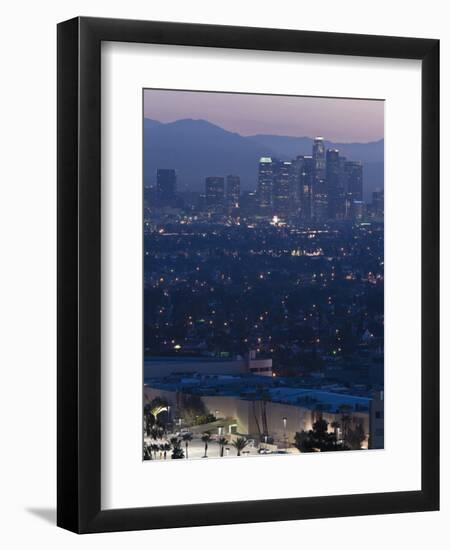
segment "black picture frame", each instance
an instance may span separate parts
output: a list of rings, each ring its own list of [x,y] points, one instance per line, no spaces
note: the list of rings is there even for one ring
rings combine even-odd
[[[439,505],[439,40],[257,28],[77,17],[58,25],[58,173],[58,394],[57,525],[77,533],[85,533],[302,519],[437,510]],[[101,429],[100,406],[101,384],[100,356],[101,352],[100,191],[100,122],[101,105],[100,74],[101,70],[100,51],[102,41],[145,43],[391,58],[417,59],[422,61],[422,320],[422,338],[421,417],[421,490],[415,491],[299,498],[106,510],[101,510]]]

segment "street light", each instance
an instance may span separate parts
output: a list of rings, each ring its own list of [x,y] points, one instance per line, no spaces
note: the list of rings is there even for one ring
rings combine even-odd
[[[287,441],[287,436],[286,432],[287,424],[287,417],[283,417],[284,435],[285,446],[285,450],[286,450],[288,446]]]

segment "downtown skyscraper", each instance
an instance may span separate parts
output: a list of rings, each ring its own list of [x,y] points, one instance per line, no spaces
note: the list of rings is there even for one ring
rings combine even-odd
[[[329,219],[341,220],[345,218],[346,210],[346,206],[345,173],[344,169],[345,163],[345,158],[339,156],[339,150],[335,149],[328,149],[326,153],[326,182],[327,192],[328,214]]]
[[[326,180],[326,158],[324,141],[323,137],[315,137],[313,144],[313,149],[312,153],[313,163],[313,218],[317,221],[323,221],[327,219],[328,215],[328,196]]]
[[[205,203],[208,210],[212,210],[217,211],[223,209],[225,206],[225,181],[223,177],[212,176],[205,179]]]
[[[347,160],[337,149],[326,149],[323,137],[318,137],[313,140],[312,155],[299,155],[293,160],[281,160],[271,157],[261,157],[259,161],[257,191],[257,203],[260,214],[281,216],[294,215],[305,221],[323,222],[329,220],[342,220],[362,217],[364,211],[363,194],[363,167],[360,161]]]
[[[164,205],[171,205],[175,202],[176,198],[177,186],[177,177],[175,169],[157,169],[156,180],[156,198],[158,203]]]
[[[270,157],[261,157],[259,163],[257,194],[258,206],[263,211],[269,211],[273,205],[273,197],[274,179],[276,167],[276,162]]]
[[[236,209],[240,207],[240,192],[241,186],[240,181],[240,177],[235,175],[228,175],[226,179],[226,205],[229,211]]]

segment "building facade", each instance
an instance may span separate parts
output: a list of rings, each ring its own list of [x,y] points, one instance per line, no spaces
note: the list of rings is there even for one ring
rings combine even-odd
[[[228,175],[226,179],[226,202],[229,213],[239,208],[240,208],[240,202],[241,186],[240,177],[235,175]]]
[[[173,205],[176,199],[177,185],[177,175],[175,169],[157,169],[156,180],[156,199],[158,204],[165,205]]]
[[[270,212],[273,205],[273,187],[276,162],[270,157],[261,157],[259,162],[258,181],[257,187],[258,207],[263,211]]]
[[[327,219],[328,215],[328,198],[326,178],[326,158],[324,141],[322,137],[315,137],[313,144],[313,152],[312,156],[313,160],[313,218],[317,221],[323,221]]]
[[[207,210],[217,211],[223,209],[225,206],[225,187],[224,178],[222,177],[212,176],[214,177],[207,177],[205,180],[205,200]]]

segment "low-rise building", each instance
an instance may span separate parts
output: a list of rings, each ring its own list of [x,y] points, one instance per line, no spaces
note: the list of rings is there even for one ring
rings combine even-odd
[[[344,417],[351,427],[362,425],[366,437],[362,447],[367,448],[370,440],[373,448],[382,448],[382,439],[371,438],[371,431],[381,427],[375,425],[371,415],[380,410],[378,405],[373,406],[371,397],[281,385],[279,379],[276,385],[271,383],[264,377],[251,374],[197,374],[179,376],[173,375],[165,379],[155,378],[147,380],[144,387],[144,402],[149,403],[156,398],[165,399],[171,407],[173,417],[180,417],[180,427],[182,423],[181,403],[183,394],[195,395],[200,398],[206,410],[218,418],[223,419],[220,428],[229,433],[238,433],[262,442],[266,435],[280,446],[292,444],[297,432],[311,430],[315,421],[320,417],[328,422],[330,430],[338,430],[337,425],[342,426]]]
[[[272,370],[272,359],[263,359],[257,358],[255,351],[250,351],[246,358],[239,356],[232,358],[225,358],[210,356],[192,357],[180,356],[158,357],[148,357],[144,359],[144,378],[160,378],[178,374],[186,374],[209,375],[216,374],[231,375],[251,373],[271,377],[273,373]]]

